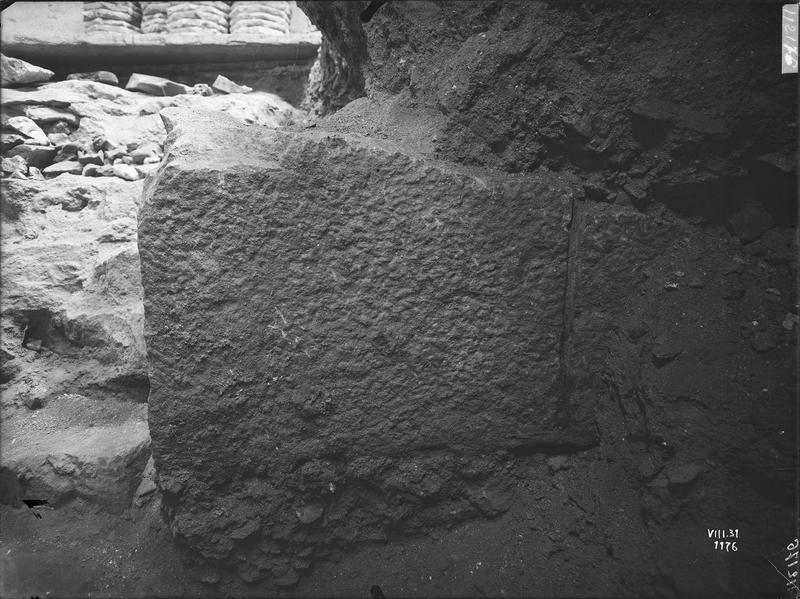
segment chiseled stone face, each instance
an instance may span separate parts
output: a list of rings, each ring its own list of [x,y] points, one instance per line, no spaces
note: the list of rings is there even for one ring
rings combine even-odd
[[[502,510],[496,464],[498,452],[539,444],[591,442],[590,424],[573,417],[559,390],[572,184],[548,172],[505,183],[413,157],[369,139],[271,130],[241,124],[221,114],[169,109],[161,113],[170,131],[165,159],[155,177],[147,183],[139,227],[148,350],[151,369],[150,423],[155,459],[175,529],[205,555],[217,558],[248,552],[249,576],[278,575],[277,554],[300,552],[304,547],[381,537],[386,526],[400,522],[412,526]],[[258,533],[261,550],[252,549]]]

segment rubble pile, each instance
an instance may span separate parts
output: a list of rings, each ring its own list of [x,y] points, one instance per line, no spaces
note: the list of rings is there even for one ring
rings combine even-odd
[[[66,81],[49,83],[36,89],[26,90],[9,89],[2,97],[3,120],[0,141],[2,149],[2,175],[8,178],[43,180],[66,173],[91,177],[116,177],[130,181],[140,180],[156,168],[162,157],[161,140],[165,133],[156,113],[165,106],[190,104],[202,98],[221,109],[238,112],[245,121],[276,125],[275,116],[294,113],[294,109],[270,94],[250,94],[252,88],[238,85],[220,75],[212,87],[206,84],[186,85],[163,78],[136,73],[132,74],[124,90],[110,84],[117,81],[115,74],[105,71],[98,72],[69,74]],[[96,118],[102,116],[102,121],[123,115],[127,116],[122,131],[128,130],[124,140],[107,133],[116,129],[98,126]],[[3,64],[16,64],[14,81],[28,81],[38,68],[23,62],[3,57]],[[164,103],[154,102],[153,96],[165,97]],[[242,102],[245,93],[249,94],[253,102]],[[148,124],[139,136],[137,129],[144,123]],[[25,72],[19,64],[29,65]],[[141,105],[139,112],[134,109],[134,105]]]
[[[72,73],[62,81],[51,81],[53,72],[1,54],[2,74],[0,151],[2,155],[1,202],[3,259],[0,263],[3,292],[0,302],[0,395],[2,399],[1,502],[15,505],[30,493],[46,495],[55,506],[77,496],[116,513],[130,505],[150,452],[147,422],[148,372],[143,333],[143,311],[137,233],[137,217],[145,178],[160,166],[166,134],[159,112],[167,106],[200,107],[228,113],[242,121],[273,128],[297,112],[273,93],[254,92],[221,76],[216,83],[218,94],[205,84],[193,86],[136,73],[124,89],[112,72]],[[138,491],[139,503],[152,492],[146,488]]]

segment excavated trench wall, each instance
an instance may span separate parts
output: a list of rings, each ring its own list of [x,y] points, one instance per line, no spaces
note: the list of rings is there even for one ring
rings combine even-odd
[[[752,468],[770,449],[755,444],[734,457],[724,448],[763,433],[729,418],[732,409],[769,428],[792,412],[795,303],[793,250],[796,89],[779,75],[763,37],[779,23],[779,12],[751,4],[714,12],[714,8],[616,3],[607,8],[563,3],[437,2],[388,3],[365,25],[359,18],[367,2],[304,3],[299,5],[325,35],[319,87],[311,97],[322,118],[315,128],[266,131],[201,112],[167,111],[162,115],[170,131],[164,163],[146,189],[139,230],[151,379],[150,427],[165,509],[174,533],[207,561],[236,568],[247,582],[266,578],[291,585],[312,560],[334,548],[502,513],[513,502],[514,459],[597,447],[609,464],[618,460],[650,526],[666,525],[709,462],[726,464],[707,479],[726,490],[729,477],[766,488],[777,520],[790,502],[781,468],[755,475]],[[748,491],[729,490],[697,508],[702,514],[743,512]],[[716,426],[688,430],[687,403],[696,399]],[[770,407],[747,400],[769,376],[775,399]],[[745,289],[773,290],[781,300],[769,303]],[[645,469],[635,451],[660,464]],[[788,456],[785,436],[774,445]]]

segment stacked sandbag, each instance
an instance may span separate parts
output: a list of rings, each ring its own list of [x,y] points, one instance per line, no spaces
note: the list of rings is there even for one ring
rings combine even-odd
[[[215,33],[228,34],[228,15],[230,7],[226,2],[218,1],[198,1],[194,2],[168,2],[166,23],[167,33]]]
[[[235,34],[245,33],[250,34],[288,34],[291,17],[290,3],[286,1],[234,1],[230,13],[230,33]]]
[[[84,2],[83,9],[83,17],[86,33],[119,33],[131,32],[140,33],[141,11],[138,2],[126,1],[124,2]]]
[[[165,33],[167,30],[167,10],[170,2],[164,1],[145,1],[140,2],[142,10],[141,33]]]

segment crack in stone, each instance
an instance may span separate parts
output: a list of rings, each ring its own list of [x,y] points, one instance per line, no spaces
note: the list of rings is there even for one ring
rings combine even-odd
[[[559,352],[558,420],[564,425],[570,420],[571,400],[574,388],[574,382],[572,358],[573,340],[572,336],[575,314],[575,300],[579,267],[579,255],[581,235],[583,228],[583,215],[580,209],[579,198],[572,196],[570,220],[568,227],[568,245],[563,310],[562,331]]]

